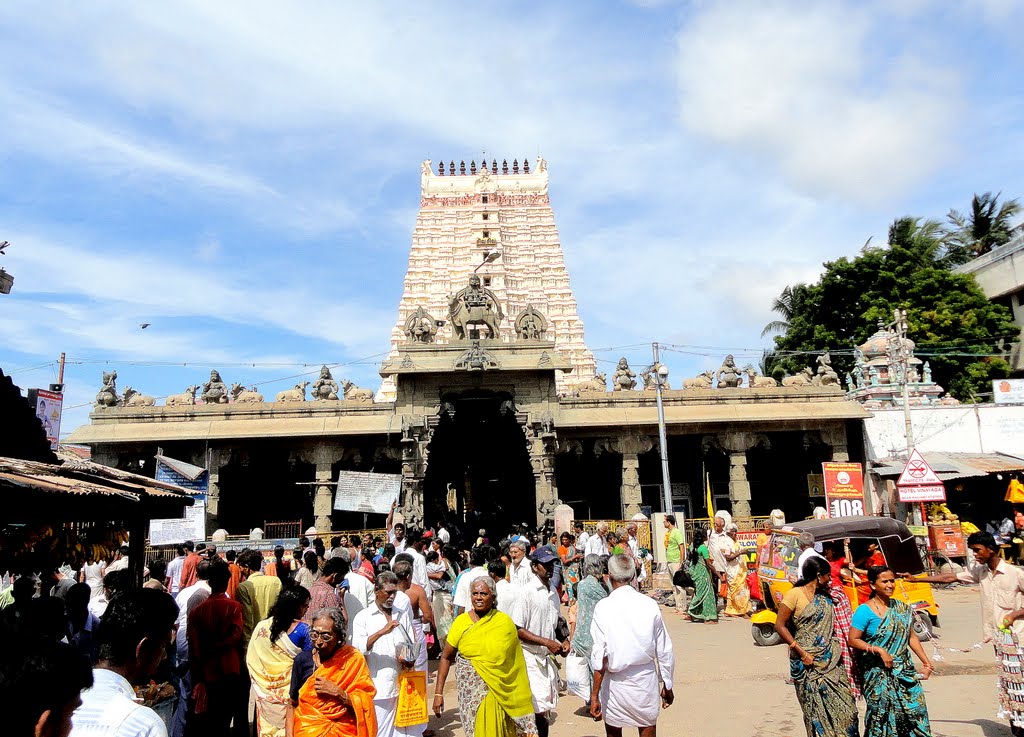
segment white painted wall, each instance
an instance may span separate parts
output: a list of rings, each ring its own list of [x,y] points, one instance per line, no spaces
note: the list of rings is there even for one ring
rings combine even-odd
[[[951,407],[919,407],[911,410],[914,440],[917,449],[924,452],[968,452],[979,453],[1000,452],[1024,457],[1024,406],[1002,406],[991,404]],[[904,412],[900,409],[872,410],[873,417],[864,420],[865,443],[868,457],[873,460],[905,454]]]

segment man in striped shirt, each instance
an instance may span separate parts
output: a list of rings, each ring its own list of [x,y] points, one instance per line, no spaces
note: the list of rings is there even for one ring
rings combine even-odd
[[[151,589],[123,591],[114,596],[105,612],[99,634],[99,659],[93,671],[94,685],[82,693],[82,705],[73,713],[70,737],[168,737],[162,720],[153,710],[137,702],[132,684],[149,678],[163,661],[172,636],[177,610],[172,599],[165,593]]]

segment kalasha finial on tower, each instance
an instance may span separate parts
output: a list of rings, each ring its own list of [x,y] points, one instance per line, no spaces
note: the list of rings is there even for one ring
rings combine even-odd
[[[524,157],[523,168],[523,170],[525,174],[529,174],[530,172],[530,168],[528,159]]]
[[[496,175],[498,172],[498,168],[496,159],[492,159],[491,165],[491,169],[492,173]]]
[[[439,163],[438,174],[440,176],[444,176],[445,174],[445,166],[443,160]]]
[[[518,159],[514,159],[512,167],[512,170],[513,174],[519,174],[520,171]]]
[[[449,165],[449,174],[450,176],[454,176],[456,172],[455,171],[455,164],[453,160],[450,160]]]
[[[459,170],[460,175],[465,175],[466,173],[466,166],[464,160],[460,160],[460,172]]]
[[[502,174],[506,176],[509,172],[508,164],[507,159],[503,159],[502,164]]]
[[[470,173],[474,176],[477,172],[477,168],[475,160],[471,160],[470,169]]]

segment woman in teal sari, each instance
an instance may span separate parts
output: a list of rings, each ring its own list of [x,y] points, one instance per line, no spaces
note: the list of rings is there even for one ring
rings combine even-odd
[[[713,566],[710,553],[705,543],[705,533],[699,529],[693,536],[692,549],[690,555],[690,575],[694,583],[695,592],[689,603],[687,611],[690,621],[702,623],[718,623],[717,597],[718,575]]]
[[[790,673],[803,714],[807,737],[858,737],[858,715],[848,676],[842,661],[842,650],[834,628],[835,607],[829,593],[831,582],[831,568],[824,558],[813,556],[804,563],[801,578],[785,595],[779,606],[775,629],[790,649]]]
[[[867,705],[865,737],[931,737],[930,725],[922,686],[919,681],[930,676],[934,669],[912,627],[914,613],[908,604],[892,598],[895,587],[895,575],[887,566],[875,566],[868,569],[868,581],[872,588],[872,597],[855,610],[848,643],[860,656],[859,662],[863,676],[863,692]],[[912,650],[924,667],[924,674],[918,674],[909,655]]]

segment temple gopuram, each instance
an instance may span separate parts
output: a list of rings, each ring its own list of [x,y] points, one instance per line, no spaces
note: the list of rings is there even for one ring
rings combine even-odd
[[[90,445],[95,462],[147,473],[157,452],[209,470],[208,527],[241,535],[271,519],[294,518],[323,531],[363,526],[362,514],[334,510],[335,485],[341,470],[401,473],[401,511],[409,524],[435,523],[443,515],[503,526],[522,521],[544,522],[559,504],[571,505],[578,519],[623,518],[663,509],[655,383],[650,367],[631,367],[623,357],[610,374],[600,372],[585,341],[549,197],[547,162],[422,163],[421,198],[402,295],[379,388],[361,388],[335,378],[326,365],[316,378],[271,396],[225,381],[217,370],[161,404],[135,391],[119,393],[116,372],[106,374],[89,424],[75,430],[68,442]],[[861,422],[870,413],[845,390],[826,357],[780,384],[725,356],[720,368],[672,383],[663,392],[674,508],[689,517],[706,515],[707,483],[716,508],[729,508],[735,516],[765,515],[777,507],[796,520],[824,502],[808,482],[825,461],[863,460]]]

